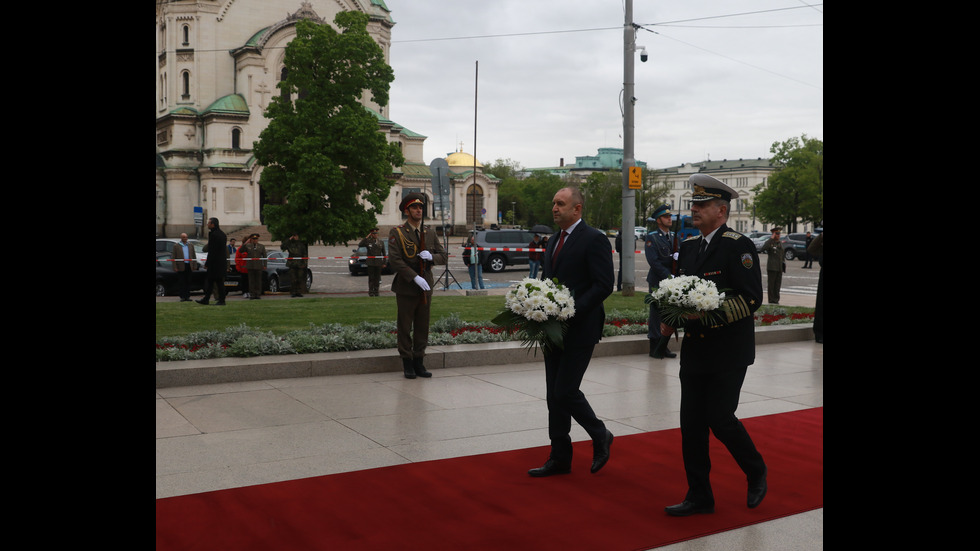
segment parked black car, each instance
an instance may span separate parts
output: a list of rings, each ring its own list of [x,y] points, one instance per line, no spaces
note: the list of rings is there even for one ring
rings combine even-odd
[[[291,289],[292,283],[289,269],[286,264],[289,253],[282,251],[273,251],[267,253],[266,261],[267,265],[263,277],[262,288],[264,292],[274,293]],[[239,291],[244,293],[248,291],[248,275],[234,270],[226,274],[225,286],[228,291]],[[311,269],[306,268],[306,289],[309,290],[312,286],[313,277]]]
[[[156,296],[171,296],[179,294],[179,285],[176,271],[174,270],[171,252],[156,252]],[[204,270],[192,271],[190,287],[190,291],[194,291],[203,290],[206,274]]]
[[[352,250],[352,254],[349,259],[349,271],[352,276],[363,275],[367,274],[367,257],[368,255],[366,247],[360,247]],[[384,250],[384,263],[381,272],[384,276],[394,273],[389,263],[388,250],[388,240],[381,240]]]
[[[474,236],[476,245],[481,248],[510,249],[526,249],[533,238],[534,233],[528,230],[507,229],[503,230],[491,230],[476,231]],[[480,250],[479,255],[480,261],[486,271],[491,272],[501,272],[508,266],[529,264],[529,252],[525,250],[518,251],[510,250]]]

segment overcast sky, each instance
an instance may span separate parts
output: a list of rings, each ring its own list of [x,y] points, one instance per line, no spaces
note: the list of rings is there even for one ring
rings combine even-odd
[[[425,135],[424,163],[461,149],[472,155],[476,125],[476,156],[483,165],[507,158],[526,168],[557,166],[561,158],[572,165],[576,156],[596,154],[599,147],[623,147],[621,92],[623,88],[625,0],[385,0],[396,23],[392,33],[391,64],[396,75],[391,89],[390,118],[407,129]],[[768,157],[771,144],[803,135],[823,140],[823,3],[809,0],[633,0],[634,23],[640,25],[635,42],[645,47],[650,58],[644,64],[635,53],[635,157],[654,169],[707,160]]]

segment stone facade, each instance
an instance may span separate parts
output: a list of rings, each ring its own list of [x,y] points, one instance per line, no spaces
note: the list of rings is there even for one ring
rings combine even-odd
[[[295,36],[295,22],[304,18],[330,25],[338,11],[359,11],[371,15],[368,29],[390,62],[391,34],[395,24],[383,0],[173,0],[156,2],[157,87],[156,91],[156,236],[174,236],[184,232],[196,237],[204,237],[206,219],[217,216],[226,231],[262,224],[261,207],[265,198],[259,185],[262,168],[255,163],[251,146],[270,122],[263,116],[281,77],[286,46]],[[406,190],[421,190],[432,198],[432,177],[428,165],[423,162],[423,147],[426,136],[413,132],[388,119],[389,107],[373,104],[366,93],[361,102],[379,119],[379,129],[391,143],[399,143],[406,161],[403,167],[393,167],[393,186],[377,222],[383,229],[401,223],[404,217],[396,208]],[[466,191],[480,185],[482,206],[492,213],[496,210],[496,178],[456,168],[451,176],[455,195],[459,195],[447,217],[459,226],[466,224]]]

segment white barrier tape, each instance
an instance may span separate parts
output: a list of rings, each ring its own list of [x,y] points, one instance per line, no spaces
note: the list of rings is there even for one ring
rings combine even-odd
[[[543,253],[547,249],[539,248],[519,248],[505,247],[501,248],[497,247],[477,247],[476,250],[481,251],[493,251],[516,252],[539,252]],[[333,257],[282,257],[286,260],[296,259],[309,260],[324,260],[337,259],[346,260],[350,258],[346,256],[337,256]],[[383,258],[388,258],[385,256],[360,256],[358,258],[370,259]],[[184,261],[189,259],[159,259],[166,261]],[[638,255],[644,251],[636,250],[633,252]],[[465,251],[469,251],[472,248],[464,248]],[[448,256],[452,257],[458,255],[449,254]]]

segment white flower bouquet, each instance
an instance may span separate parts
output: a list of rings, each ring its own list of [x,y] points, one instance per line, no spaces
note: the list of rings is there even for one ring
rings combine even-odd
[[[661,281],[659,287],[645,297],[645,303],[655,305],[664,324],[673,327],[680,327],[689,319],[698,319],[706,323],[718,322],[724,318],[720,310],[725,298],[725,293],[718,290],[714,282],[694,276],[681,276]],[[662,358],[670,337],[661,337],[653,356]]]
[[[543,280],[525,278],[513,287],[505,296],[505,309],[491,321],[496,324],[515,331],[529,349],[539,346],[546,350],[563,349],[563,337],[566,330],[568,321],[575,313],[574,300],[570,291],[558,283],[557,279]]]

